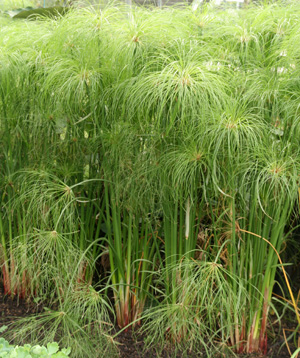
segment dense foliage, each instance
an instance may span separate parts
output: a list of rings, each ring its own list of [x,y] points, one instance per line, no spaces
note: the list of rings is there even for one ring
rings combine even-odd
[[[20,323],[14,336],[16,342],[28,341],[44,343],[58,339],[61,345],[72,347],[73,356],[81,357],[114,356],[115,350],[110,337],[113,310],[119,327],[139,326],[143,318],[142,329],[148,333],[148,343],[163,348],[165,343],[187,350],[224,350],[224,344],[238,352],[267,351],[267,323],[279,254],[287,246],[291,225],[298,210],[300,113],[299,108],[299,63],[300,5],[296,2],[225,11],[203,6],[194,11],[189,7],[154,9],[117,7],[109,6],[101,10],[75,9],[59,18],[11,22],[1,18],[0,44],[0,262],[5,293],[33,300],[49,307],[45,312]],[[110,306],[109,296],[113,296],[114,310]]]

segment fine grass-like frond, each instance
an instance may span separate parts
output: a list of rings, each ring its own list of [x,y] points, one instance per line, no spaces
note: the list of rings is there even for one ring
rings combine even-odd
[[[156,123],[164,130],[168,132],[173,125],[180,126],[184,126],[188,118],[199,116],[202,109],[211,104],[220,104],[226,96],[226,90],[227,86],[222,75],[224,68],[218,69],[218,65],[210,65],[202,50],[199,50],[197,42],[188,42],[182,41],[171,44],[169,49],[155,58],[148,68],[146,67],[140,75],[119,86],[116,93],[118,97],[122,92],[121,99],[124,95],[124,101],[122,105],[126,105],[129,109],[136,108],[137,115],[141,118],[153,117]]]
[[[256,151],[257,160],[253,165],[252,169],[254,172],[249,177],[255,178],[257,195],[262,206],[262,208],[272,206],[276,203],[286,200],[293,202],[297,198],[298,192],[298,175],[299,171],[298,162],[298,156],[296,152],[291,153],[291,149],[287,146],[282,146],[277,142],[275,141],[263,147],[258,147]]]
[[[56,176],[51,173],[43,171],[25,171],[19,174],[18,180],[21,184],[21,188],[18,200],[15,201],[15,205],[22,205],[26,202],[27,213],[33,220],[33,228],[35,224],[38,229],[56,230],[61,225],[65,228],[69,228],[65,231],[70,232],[74,231],[74,221],[76,196],[71,187],[66,184]],[[64,215],[64,219],[62,222],[62,215]]]
[[[38,297],[40,301],[46,301],[49,303],[56,299],[58,291],[62,293],[66,291],[67,287],[74,279],[74,272],[78,271],[76,278],[84,280],[81,270],[91,265],[91,259],[81,253],[72,242],[72,234],[67,235],[58,233],[54,230],[50,232],[42,231],[32,234],[28,233],[24,238],[14,238],[16,243],[11,248],[13,255],[8,263],[14,270],[14,277],[12,277],[12,285],[17,288],[15,293],[23,297]]]
[[[265,132],[266,127],[262,119],[257,115],[255,107],[251,107],[243,97],[236,100],[228,101],[223,108],[216,109],[212,115],[212,122],[207,130],[207,135],[209,136],[211,145],[216,156],[231,157],[248,151],[256,147],[260,143]]]
[[[176,301],[172,301],[171,297],[161,292],[162,296],[159,300],[159,305],[154,306],[145,312],[145,322],[141,330],[147,333],[147,337],[146,343],[147,347],[155,345],[158,351],[162,350],[166,346],[171,345],[180,351],[188,355],[189,351],[209,354],[214,354],[222,348],[217,343],[221,336],[223,342],[229,339],[235,323],[232,314],[234,306],[238,305],[241,313],[246,302],[238,301],[232,301],[236,296],[229,283],[227,277],[231,278],[238,281],[242,284],[237,277],[232,277],[230,273],[223,268],[222,265],[216,262],[202,261],[183,261],[160,272],[159,280],[167,280],[171,275],[171,270],[176,279],[176,283],[173,287],[173,295],[175,290],[176,296]]]
[[[84,286],[77,290],[70,292],[63,300],[59,301],[56,309],[45,309],[45,311],[39,314],[17,320],[10,328],[7,333],[9,340],[17,344],[23,344],[29,342],[32,344],[46,344],[49,342],[56,341],[63,347],[72,347],[72,355],[79,358],[100,357],[107,355],[110,357],[118,357],[117,350],[112,339],[109,335],[112,325],[108,317],[108,305],[102,297],[102,293],[92,287]],[[13,329],[13,335],[11,329]]]
[[[201,189],[205,192],[206,185],[210,180],[210,163],[208,149],[208,144],[203,140],[201,138],[201,129],[196,127],[194,130],[200,138],[195,140],[195,136],[186,136],[180,144],[176,145],[170,145],[166,152],[161,156],[161,170],[165,172],[165,177],[170,179],[170,186],[176,191],[179,189],[183,191],[187,195],[193,197],[195,189]],[[204,135],[203,130],[202,135]]]

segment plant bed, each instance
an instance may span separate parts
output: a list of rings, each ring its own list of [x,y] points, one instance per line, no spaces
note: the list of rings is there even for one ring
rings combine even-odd
[[[175,353],[170,347],[164,350],[160,353],[157,353],[155,347],[149,350],[145,351],[145,341],[147,338],[145,335],[134,332],[129,328],[127,331],[124,330],[116,336],[115,340],[117,345],[120,358],[183,358],[183,353],[181,352]],[[31,303],[29,303],[21,299],[19,300],[4,296],[2,288],[0,294],[0,310],[1,314],[0,319],[0,327],[4,326],[8,326],[21,318],[25,318],[32,314],[35,314],[42,309]],[[281,347],[284,343],[283,335],[279,332],[276,336],[275,341],[269,345],[268,355],[256,354],[255,353],[246,355],[242,354],[236,355],[225,355],[229,358],[237,357],[242,358],[290,358],[289,353],[285,346]],[[201,355],[192,352],[188,352],[188,358],[206,358],[205,352]],[[290,324],[283,323],[283,327],[288,329],[293,328]],[[116,328],[115,335],[120,330]],[[220,358],[224,358],[224,355],[220,355]],[[72,358],[72,352],[69,356]],[[276,327],[272,328],[276,331]],[[10,334],[14,334],[12,330]]]

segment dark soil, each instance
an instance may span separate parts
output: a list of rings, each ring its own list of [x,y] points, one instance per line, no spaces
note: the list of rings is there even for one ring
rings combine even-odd
[[[13,323],[16,320],[21,317],[25,317],[29,315],[37,312],[36,305],[32,303],[28,303],[23,300],[18,300],[16,297],[12,298],[3,294],[2,288],[0,288],[0,327]]]
[[[184,354],[180,353],[174,354],[176,353],[166,350],[158,354],[154,348],[146,352],[144,350],[144,337],[133,335],[129,329],[127,332],[123,331],[117,338],[120,358],[166,358],[170,357],[175,358],[182,358]],[[12,299],[11,297],[5,297],[1,288],[0,293],[0,327],[14,322],[18,318],[27,316],[41,310],[34,303],[27,303],[23,300]],[[238,355],[237,358],[291,358],[285,346],[279,352],[279,350],[284,341],[282,334],[280,334],[276,339],[275,343],[270,342],[269,345],[268,355],[262,355],[256,354],[248,355]],[[205,355],[198,354],[191,352],[187,354],[187,358],[205,358]],[[110,358],[109,356],[104,358]]]
[[[119,346],[120,358],[175,358],[180,358],[184,357],[191,358],[204,358],[207,356],[204,354],[198,354],[190,352],[185,355],[179,352],[176,355],[173,351],[165,350],[161,353],[156,353],[156,349],[152,349],[149,351],[143,351],[144,345],[143,337],[138,338],[132,336],[131,332],[122,332],[117,340],[120,344]],[[247,355],[243,354],[237,355],[220,355],[213,357],[215,358],[289,358],[291,357],[285,345],[281,350],[280,348],[284,342],[283,337],[278,337],[278,340],[274,343],[269,344],[269,347],[267,355],[253,353]],[[290,345],[292,352],[296,349]]]

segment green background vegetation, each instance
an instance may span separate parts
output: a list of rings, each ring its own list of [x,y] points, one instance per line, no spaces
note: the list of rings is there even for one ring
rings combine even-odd
[[[272,292],[278,267],[278,256],[289,244],[293,230],[297,227],[299,174],[299,31],[300,7],[296,1],[287,4],[255,5],[240,11],[216,9],[209,5],[193,10],[189,7],[159,9],[110,5],[101,10],[90,8],[72,9],[64,16],[33,21],[13,21],[1,17],[0,39],[0,262],[5,293],[32,300],[47,307],[43,313],[19,321],[14,328],[14,341],[45,344],[57,340],[62,347],[72,347],[72,357],[113,356],[118,353],[113,342],[112,319],[122,329],[130,325],[147,333],[147,346],[154,345],[159,350],[169,345],[183,350],[214,352],[229,349],[239,352],[267,351],[267,321],[272,302]]]

